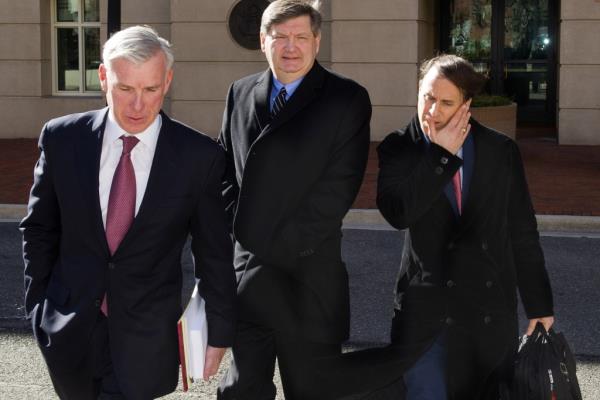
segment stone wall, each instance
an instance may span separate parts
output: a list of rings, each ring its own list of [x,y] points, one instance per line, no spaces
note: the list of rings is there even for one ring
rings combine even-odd
[[[325,66],[357,80],[369,90],[373,107],[372,140],[380,140],[389,132],[405,125],[416,110],[418,63],[435,53],[439,34],[436,0],[322,0],[324,23],[319,61]],[[268,68],[261,50],[247,50],[235,43],[228,30],[227,21],[236,0],[122,0],[122,27],[138,24],[152,25],[164,36],[172,41],[176,53],[175,78],[164,108],[175,117],[212,136],[219,132],[226,93],[231,81]],[[43,123],[52,117],[104,106],[102,95],[53,96],[52,87],[51,36],[51,0],[0,0],[0,138],[36,137]],[[600,0],[561,0],[558,102],[558,121],[559,141],[563,144],[600,144],[600,48],[596,40],[600,35]],[[105,41],[107,0],[100,0],[101,14],[101,37]]]
[[[428,42],[432,14],[426,5],[431,1],[397,0],[332,0],[332,68],[356,80],[365,86],[369,91],[373,108],[371,131],[371,140],[380,140],[391,131],[404,126],[410,119],[415,111],[417,95],[417,64],[432,47]]]
[[[559,73],[559,88],[558,92],[559,104],[558,126],[559,140],[560,144],[573,144],[600,145],[600,46],[598,42],[600,35],[600,0],[563,0],[561,7],[560,38]]]

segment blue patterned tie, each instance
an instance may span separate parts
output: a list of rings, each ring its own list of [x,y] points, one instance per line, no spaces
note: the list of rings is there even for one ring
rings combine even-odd
[[[282,87],[275,99],[273,105],[271,112],[271,118],[274,118],[281,110],[285,106],[287,99],[286,101],[287,93],[285,87]]]

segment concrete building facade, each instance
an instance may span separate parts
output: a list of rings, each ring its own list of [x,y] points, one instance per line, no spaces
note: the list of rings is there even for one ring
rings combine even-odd
[[[379,140],[392,130],[404,126],[416,111],[418,63],[439,51],[440,21],[439,0],[322,0],[322,11],[325,18],[319,60],[323,65],[362,83],[369,91],[373,105],[372,140]],[[121,25],[149,24],[173,43],[176,57],[174,81],[164,109],[175,118],[213,136],[218,135],[228,86],[234,79],[266,69],[267,65],[260,50],[247,50],[236,43],[229,31],[228,22],[231,11],[240,0],[121,0]],[[100,41],[106,40],[108,0],[0,0],[0,138],[37,137],[44,122],[52,117],[104,106],[104,100],[100,92],[83,90],[68,93],[57,89],[57,57],[61,57],[57,42],[57,8],[94,6],[99,10],[93,21],[82,21],[72,32],[99,29]],[[557,87],[556,122],[559,144],[600,145],[600,48],[596,41],[600,34],[600,2],[596,0],[561,0],[558,9]],[[81,81],[83,86],[89,84],[90,74],[88,70]],[[75,83],[77,72],[68,71]]]

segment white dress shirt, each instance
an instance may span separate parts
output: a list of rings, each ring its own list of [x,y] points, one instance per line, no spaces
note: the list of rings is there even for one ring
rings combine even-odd
[[[110,110],[107,119],[102,144],[99,174],[99,196],[103,223],[106,228],[106,220],[108,204],[113,177],[121,156],[123,147],[123,141],[119,138],[123,135],[128,136],[134,136],[140,140],[133,149],[131,153],[131,160],[133,165],[136,181],[136,192],[135,215],[137,215],[141,203],[146,189],[162,121],[159,114],[154,121],[147,129],[140,133],[133,135],[129,134],[120,127],[116,121],[112,110]]]

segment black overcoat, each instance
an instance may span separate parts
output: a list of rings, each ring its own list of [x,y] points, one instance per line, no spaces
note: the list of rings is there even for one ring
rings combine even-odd
[[[463,193],[463,215],[457,216],[443,190],[462,164],[462,160],[436,144],[428,144],[416,118],[404,130],[391,133],[378,147],[380,169],[378,184],[377,204],[383,216],[394,228],[407,230],[395,295],[395,315],[392,326],[392,342],[409,365],[419,357],[442,331],[447,333],[449,390],[452,399],[471,399],[494,398],[499,383],[509,376],[518,336],[517,313],[517,292],[518,288],[528,319],[553,315],[552,295],[522,162],[516,142],[471,120],[475,157],[468,193]]]
[[[355,82],[326,70],[316,62],[282,110],[274,119],[270,118],[268,105],[272,79],[270,70],[244,78],[233,83],[229,90],[220,139],[228,157],[228,175],[225,182],[225,193],[228,200],[236,242],[235,264],[238,280],[238,294],[241,319],[265,325],[286,334],[321,343],[337,343],[347,338],[349,331],[349,301],[347,272],[341,258],[341,225],[343,217],[351,206],[360,186],[367,161],[371,107],[367,91]]]

